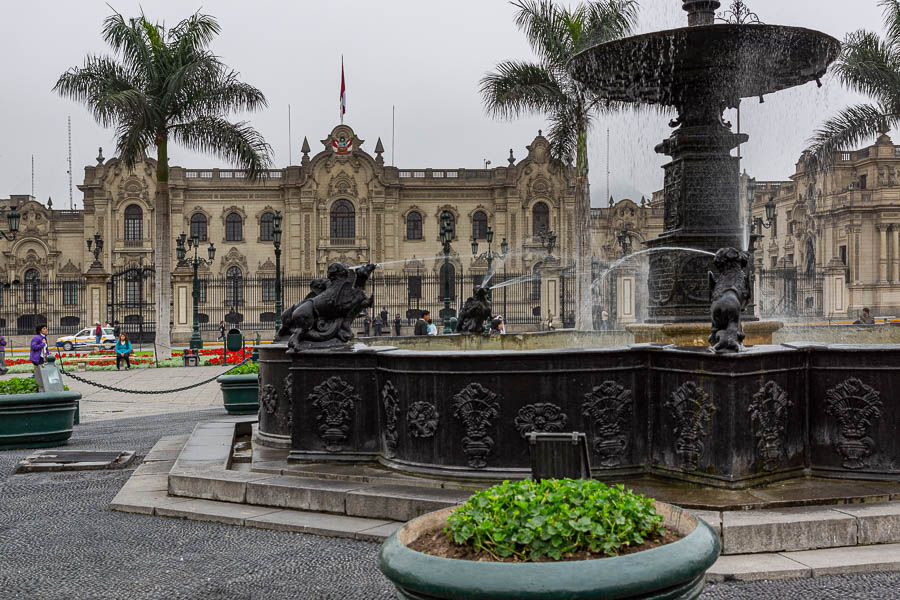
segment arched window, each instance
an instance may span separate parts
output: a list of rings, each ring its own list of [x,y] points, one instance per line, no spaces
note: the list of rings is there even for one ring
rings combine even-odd
[[[474,239],[485,239],[487,236],[488,218],[485,212],[481,211],[476,211],[472,217],[473,231],[473,235]]]
[[[226,241],[242,241],[242,221],[241,217],[238,213],[232,212],[226,218]]]
[[[143,239],[142,224],[143,226],[142,209],[137,204],[131,204],[124,210],[125,241],[139,241]]]
[[[449,263],[444,263],[440,269],[440,283],[439,298],[442,299],[449,296],[452,299],[454,295],[455,273],[455,268],[453,264]]]
[[[537,202],[532,209],[532,235],[537,236],[541,230],[545,229],[549,230],[550,226],[549,212],[549,208],[547,204],[543,202]]]
[[[243,277],[240,268],[236,266],[232,266],[227,269],[226,274],[226,285],[225,302],[227,306],[239,306],[243,304]]]
[[[260,241],[272,241],[274,225],[274,214],[271,212],[264,212],[260,218]]]
[[[414,211],[407,214],[406,225],[406,237],[410,240],[420,240],[423,236],[423,228],[422,230],[423,221],[421,213]]]
[[[351,239],[355,238],[355,211],[353,205],[347,200],[342,199],[337,201],[332,205],[330,217],[331,227],[331,238],[346,239]]]
[[[40,273],[37,269],[31,268],[26,271],[24,275],[24,285],[25,303],[37,303],[40,299],[40,290],[41,278]]]
[[[207,217],[202,213],[196,213],[190,217],[190,238],[199,237],[199,241],[207,241]]]

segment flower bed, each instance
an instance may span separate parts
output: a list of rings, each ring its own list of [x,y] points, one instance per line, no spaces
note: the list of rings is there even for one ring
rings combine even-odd
[[[111,350],[101,350],[93,352],[59,352],[61,367],[66,369],[66,359],[79,359],[79,362],[84,362],[88,371],[115,370],[115,352]],[[220,348],[199,350],[201,366],[216,366],[235,365],[250,357],[252,352],[252,346],[247,346],[243,352],[229,352],[224,356],[224,349]],[[28,373],[33,372],[33,366],[28,357],[20,357],[6,358],[5,363],[11,374]],[[148,368],[157,366],[152,351],[143,351],[132,354],[130,362],[133,368]],[[181,357],[185,351],[177,350],[172,352],[172,359],[159,362],[158,367],[182,367],[183,363]]]

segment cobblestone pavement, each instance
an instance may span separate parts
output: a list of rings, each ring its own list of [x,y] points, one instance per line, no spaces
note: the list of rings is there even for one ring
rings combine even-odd
[[[392,598],[391,587],[376,568],[377,544],[357,541],[111,512],[107,505],[134,470],[11,475],[16,462],[31,451],[0,451],[0,597],[4,600],[209,599],[213,600],[366,599]],[[801,598],[842,600],[896,598],[900,574],[877,574],[770,582],[708,585],[702,600],[785,599]],[[80,449],[131,449],[143,456],[161,436],[189,433],[197,422],[223,416],[224,410],[217,409],[127,418],[95,420],[77,427],[69,447]]]
[[[71,390],[81,392],[80,415],[82,424],[107,419],[115,419],[145,415],[161,415],[176,412],[222,406],[222,394],[218,383],[214,381],[187,391],[147,395],[143,394],[130,394],[102,389],[73,379],[63,375],[64,382]],[[124,389],[158,390],[175,389],[217,376],[228,370],[232,365],[189,368],[152,368],[115,371],[75,371],[76,376],[107,385]],[[13,377],[29,377],[30,373],[1,376],[4,380]]]

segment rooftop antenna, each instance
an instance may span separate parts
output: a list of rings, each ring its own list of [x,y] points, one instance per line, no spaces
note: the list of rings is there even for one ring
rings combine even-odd
[[[69,189],[69,209],[74,210],[73,197],[72,170],[72,154],[71,131],[71,116],[68,116],[68,167]]]
[[[289,153],[288,166],[290,166],[292,158],[292,143],[291,138],[292,140],[291,127],[291,106],[289,102],[288,107],[288,125],[289,147]]]
[[[606,196],[611,198],[609,186],[610,174],[610,131],[607,127],[607,136],[606,143],[607,141],[606,164]]]
[[[34,193],[34,156],[32,153],[31,158],[31,192],[30,196],[32,200],[35,198]]]
[[[394,146],[395,138],[395,105],[392,105],[392,127],[391,150],[391,167],[395,166],[394,158],[395,150],[395,144]]]

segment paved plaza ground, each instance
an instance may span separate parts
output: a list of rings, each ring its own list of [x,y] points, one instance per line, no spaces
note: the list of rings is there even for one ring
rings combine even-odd
[[[125,470],[11,475],[16,462],[31,451],[0,451],[0,599],[28,599],[211,599],[216,600],[343,599],[393,598],[391,587],[376,568],[378,544],[342,539],[113,512],[107,506],[140,461]],[[142,458],[160,437],[190,433],[196,423],[224,416],[217,384],[212,383],[184,393],[153,396],[96,391],[83,384],[69,384],[84,393],[82,420],[69,444],[70,448],[135,450]],[[708,585],[702,599],[896,599],[900,573],[748,583]],[[87,378],[129,388],[164,389],[211,377],[225,368],[196,368],[87,373]]]

